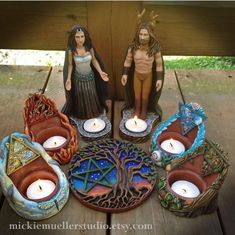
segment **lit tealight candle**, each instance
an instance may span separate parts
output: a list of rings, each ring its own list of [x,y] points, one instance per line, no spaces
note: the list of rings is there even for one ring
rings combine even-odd
[[[136,115],[134,118],[128,119],[125,123],[125,125],[126,129],[132,132],[141,133],[139,132],[144,132],[147,128],[147,124],[144,120],[136,118],[138,117]]]
[[[96,133],[102,131],[104,128],[105,130],[105,123],[102,119],[98,118],[92,118],[94,119],[89,119],[84,122],[84,126],[83,126],[85,131],[93,133]]]
[[[194,198],[200,195],[200,191],[196,185],[188,181],[184,180],[179,180],[177,181],[176,181],[172,184],[171,189],[176,193],[181,196],[188,198]]]
[[[48,149],[53,148],[57,148],[61,146],[66,142],[66,138],[65,138],[62,136],[53,136],[49,138],[43,143],[43,147]]]
[[[40,179],[29,185],[29,187],[27,189],[26,194],[29,199],[35,200],[44,198],[50,195],[54,190],[56,186],[51,180],[40,180]]]
[[[185,151],[185,147],[180,141],[172,139],[170,139],[163,141],[161,144],[161,148],[166,151],[173,154],[179,154],[184,152]]]

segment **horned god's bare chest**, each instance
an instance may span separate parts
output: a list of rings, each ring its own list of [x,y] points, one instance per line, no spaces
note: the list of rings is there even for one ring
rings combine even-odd
[[[146,62],[152,63],[154,61],[154,57],[152,56],[147,55],[147,51],[137,50],[136,52],[135,50],[134,57],[135,62],[145,61]]]

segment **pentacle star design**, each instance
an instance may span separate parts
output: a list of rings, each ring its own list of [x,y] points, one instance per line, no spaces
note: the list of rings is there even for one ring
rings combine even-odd
[[[107,176],[108,173],[112,171],[115,166],[111,164],[112,165],[104,166],[100,167],[95,160],[91,159],[90,158],[87,165],[87,169],[83,171],[74,173],[71,175],[74,177],[84,181],[84,183],[83,192],[86,193],[90,191],[94,186],[99,185],[106,186],[110,188],[112,188],[113,184],[112,183]],[[99,177],[94,177],[94,173],[95,174],[99,175]],[[92,165],[93,163],[93,167],[91,167]],[[95,169],[94,167],[95,165]]]

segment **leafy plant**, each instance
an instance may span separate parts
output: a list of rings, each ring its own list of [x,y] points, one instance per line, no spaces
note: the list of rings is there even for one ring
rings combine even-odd
[[[164,57],[164,61],[166,69],[202,69],[221,70],[234,70],[235,68],[235,57],[221,57],[201,56],[197,56],[191,57],[193,56],[189,56],[185,57],[177,57],[173,59],[170,58],[172,57]]]

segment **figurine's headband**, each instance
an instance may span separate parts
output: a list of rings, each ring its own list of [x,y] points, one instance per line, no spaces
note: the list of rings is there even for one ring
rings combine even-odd
[[[159,16],[155,14],[154,15],[154,11],[151,11],[148,17],[144,17],[145,15],[146,10],[144,9],[143,8],[142,12],[137,14],[137,23],[139,27],[141,25],[144,24],[148,25],[153,31],[156,26],[157,20],[155,19]],[[149,19],[146,19],[147,18]]]
[[[74,25],[74,27],[73,25],[71,29],[72,31],[76,30],[76,32],[83,32],[82,27],[79,25]]]

